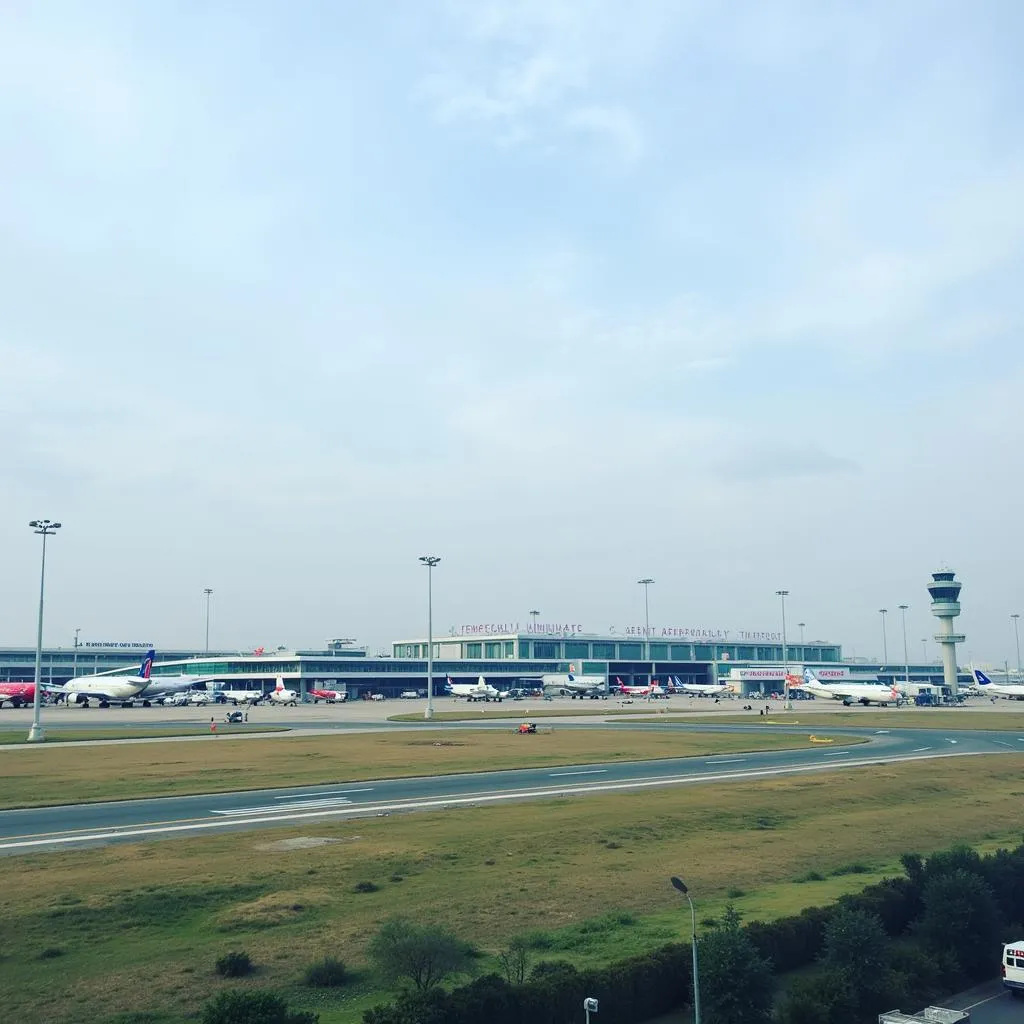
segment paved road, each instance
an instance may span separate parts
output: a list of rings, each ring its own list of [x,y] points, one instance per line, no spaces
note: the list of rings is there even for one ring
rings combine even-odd
[[[1020,1024],[1024,1019],[1024,1000],[1012,998],[1010,994],[999,981],[993,981],[974,988],[942,1002],[941,1006],[951,1009],[970,1010],[971,1024]],[[998,951],[995,959],[998,961]]]
[[[548,797],[617,792],[686,784],[713,783],[943,757],[1024,751],[1024,734],[944,730],[857,730],[845,728],[841,732],[867,734],[869,744],[846,748],[830,747],[658,760],[357,782],[349,784],[11,810],[0,812],[0,855],[230,830],[259,828]],[[763,735],[763,726],[687,726],[661,723],[621,727],[659,730],[754,731]],[[493,724],[507,730],[508,721]],[[806,726],[793,729],[806,735]]]

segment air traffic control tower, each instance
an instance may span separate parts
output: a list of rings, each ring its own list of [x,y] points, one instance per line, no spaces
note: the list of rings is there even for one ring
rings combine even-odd
[[[965,634],[954,633],[954,619],[960,615],[959,597],[961,585],[955,578],[955,573],[947,570],[932,573],[932,582],[927,586],[932,600],[931,613],[940,620],[941,633],[935,635],[935,639],[941,646],[943,665],[944,683],[955,698],[958,692],[956,644],[965,642]]]

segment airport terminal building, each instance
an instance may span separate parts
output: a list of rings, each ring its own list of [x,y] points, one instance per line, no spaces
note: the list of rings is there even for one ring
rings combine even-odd
[[[844,660],[841,645],[818,641],[783,645],[781,633],[656,627],[631,627],[602,634],[585,632],[580,625],[501,624],[462,625],[433,640],[434,693],[441,694],[446,676],[457,682],[474,682],[480,675],[497,688],[538,685],[543,675],[570,673],[603,677],[609,687],[658,683],[730,683],[738,696],[760,696],[782,691],[786,667],[795,672],[810,666],[822,680],[903,681],[906,666]],[[427,690],[427,639],[395,641],[391,654],[374,656],[343,641],[328,641],[321,650],[194,651],[158,649],[152,676],[184,674],[217,678],[216,687],[271,690],[278,675],[303,695],[316,688],[347,690],[350,700],[376,693],[392,698],[407,690]],[[134,674],[150,644],[137,642],[87,642],[72,648],[44,648],[42,659],[43,685],[60,685],[77,676],[105,673]],[[0,646],[0,681],[31,682],[34,677],[35,648]],[[942,685],[942,665],[937,663],[909,665],[909,681]]]

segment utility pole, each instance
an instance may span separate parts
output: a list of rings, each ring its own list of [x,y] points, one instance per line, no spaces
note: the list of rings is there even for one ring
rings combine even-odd
[[[41,664],[43,629],[46,538],[61,528],[61,523],[43,519],[31,521],[29,525],[37,535],[42,535],[42,547],[40,585],[34,679],[33,706],[33,721],[27,738],[28,742],[41,742],[46,738],[40,719],[41,697]]]
[[[204,652],[209,654],[209,634],[210,612],[210,600],[213,592],[212,588],[206,587],[203,591],[205,598],[206,605],[205,612],[205,643]]]
[[[649,586],[655,582],[653,578],[644,578],[637,581],[639,585],[644,586],[645,604],[645,640],[646,660],[650,663],[651,659],[650,654],[649,608],[648,596]],[[648,679],[649,683],[653,682],[653,662],[649,666],[649,672]]]
[[[887,609],[882,607],[879,611],[882,618],[883,657],[883,668],[885,668],[888,662],[887,643],[886,618]]]

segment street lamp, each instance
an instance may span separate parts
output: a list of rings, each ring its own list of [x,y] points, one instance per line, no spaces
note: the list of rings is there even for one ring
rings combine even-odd
[[[77,651],[80,645],[79,638],[79,634],[81,630],[81,627],[76,627],[74,631],[74,644],[73,667],[73,677],[77,677]]]
[[[440,557],[434,556],[420,556],[418,560],[428,568],[428,620],[427,687],[427,704],[424,714],[425,719],[433,719],[433,650],[432,627],[432,569],[441,561]]]
[[[29,525],[35,533],[42,536],[42,548],[39,604],[35,661],[33,705],[33,721],[27,738],[27,742],[41,742],[46,738],[40,722],[41,694],[41,666],[43,623],[46,541],[47,536],[55,534],[61,527],[61,523],[43,519],[30,521]]]
[[[210,599],[213,592],[212,588],[206,587],[203,591],[205,598],[206,606],[205,613],[205,653],[209,654],[209,632],[210,610]]]
[[[904,603],[898,606],[901,611],[902,619],[903,642],[904,646],[905,662],[905,684],[907,691],[907,695],[909,698],[909,658],[907,645],[906,622],[906,610],[910,607]]]
[[[1019,627],[1019,613],[1013,613],[1010,617],[1013,622],[1016,642],[1017,668],[1018,675],[1021,674],[1021,657],[1020,650]]]
[[[888,661],[887,646],[886,619],[887,609],[883,608],[879,610],[882,620],[883,655],[883,668],[885,667]]]
[[[649,617],[649,603],[648,599],[649,585],[655,582],[653,578],[644,578],[637,581],[638,584],[644,586],[645,598],[645,626],[646,658],[649,663],[650,661]],[[653,681],[653,664],[650,664],[649,681]]]
[[[700,1007],[698,961],[697,939],[695,928],[695,915],[694,906],[686,885],[680,878],[673,876],[670,880],[672,886],[686,897],[691,911],[691,941],[692,955],[694,1024],[701,1024]]]
[[[785,604],[785,599],[789,594],[789,590],[776,590],[776,595],[780,597],[782,613],[782,630],[783,650],[784,672],[784,690],[786,697],[786,708],[791,710],[791,699],[789,695],[789,690],[788,651],[786,633]]]

